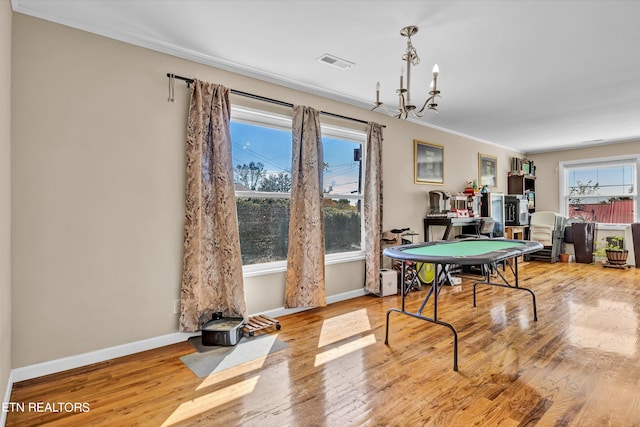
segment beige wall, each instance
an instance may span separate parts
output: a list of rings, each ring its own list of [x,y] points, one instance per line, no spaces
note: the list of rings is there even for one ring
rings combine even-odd
[[[5,388],[7,384],[11,369],[11,260],[10,249],[11,235],[10,231],[11,223],[11,152],[10,148],[11,134],[11,48],[12,14],[10,2],[0,2],[0,85],[3,89],[3,95],[0,99],[0,394],[1,399],[5,397]],[[0,425],[4,416],[0,414]]]
[[[603,146],[597,146],[537,154],[528,154],[527,158],[532,159],[536,166],[536,210],[552,211],[559,212],[559,162],[587,159],[597,159],[632,154],[640,155],[640,144],[637,142],[627,142]]]
[[[227,85],[228,87],[356,118],[381,122],[388,127],[384,130],[384,228],[409,226],[422,234],[422,219],[427,208],[427,194],[430,189],[462,190],[466,181],[477,177],[477,152],[498,156],[500,183],[498,190],[505,191],[507,165],[511,152],[372,112],[68,28],[15,13],[14,19],[13,60],[13,195],[13,367],[19,367],[178,331],[177,316],[172,313],[173,301],[179,294],[181,271],[184,179],[183,145],[188,97],[186,85],[177,82],[175,103],[167,103],[167,71]],[[413,184],[413,138],[445,145],[445,187],[433,187]],[[250,314],[283,307],[284,273],[247,278],[245,284]],[[361,261],[327,266],[327,295],[334,295],[362,288],[363,266]]]

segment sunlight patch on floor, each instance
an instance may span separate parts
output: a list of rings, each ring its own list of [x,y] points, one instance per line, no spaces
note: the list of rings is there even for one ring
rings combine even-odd
[[[211,373],[203,381],[195,390],[200,390],[224,381],[261,369],[269,356],[271,348],[277,340],[279,334],[271,334],[263,337],[252,346],[251,350],[255,355],[255,359]],[[224,367],[224,363],[221,363],[221,367]]]
[[[338,358],[357,351],[376,343],[375,335],[371,334],[358,339],[338,346],[318,354],[315,358],[314,367],[318,367]]]
[[[568,329],[568,336],[572,344],[587,348],[595,348],[605,351],[614,352],[626,356],[632,356],[637,352],[636,348],[638,324],[638,317],[631,304],[600,299],[596,307],[569,302],[570,322]]]
[[[192,400],[180,404],[177,408],[161,426],[168,426],[182,422],[190,418],[203,413],[234,400],[250,394],[255,388],[260,376],[256,376],[210,393],[204,395]]]
[[[371,330],[371,326],[366,308],[347,313],[328,319],[324,320],[319,339],[318,347],[320,348],[327,345],[332,344],[355,335]]]
[[[507,321],[506,309],[504,304],[500,304],[491,308],[490,313],[491,313],[491,317],[494,323],[501,324],[505,324]]]
[[[195,390],[200,390],[225,381],[262,368],[268,356],[267,355],[256,358],[256,359],[228,369],[223,371],[214,373],[206,377],[200,385]]]

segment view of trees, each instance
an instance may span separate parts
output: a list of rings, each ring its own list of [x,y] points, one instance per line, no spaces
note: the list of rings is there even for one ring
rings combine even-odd
[[[287,119],[256,111],[234,111],[236,118],[231,120],[232,158],[239,232],[243,266],[287,260],[290,206],[290,196],[293,186],[292,163],[292,148],[293,136]],[[347,128],[332,128],[328,135],[322,137],[322,161],[323,179],[322,186],[325,245],[325,254],[335,254],[362,250],[362,217],[360,213],[362,204],[361,188],[362,168],[361,148],[366,138],[364,133]]]
[[[280,172],[276,174],[271,174],[264,177],[261,183],[259,191],[270,192],[290,192],[291,190],[292,182],[290,174],[286,172]]]
[[[262,198],[238,198],[236,202],[239,221],[239,228],[242,251],[243,265],[283,260],[287,258],[287,248],[290,199]],[[325,250],[326,254],[360,250],[361,221],[359,212],[356,206],[351,205],[348,200],[337,200],[325,199],[323,207],[325,235]]]
[[[284,171],[273,174],[268,174],[264,169],[264,164],[260,162],[252,162],[248,164],[236,165],[234,172],[234,182],[242,185],[247,189],[252,191],[273,192],[290,192],[291,188],[291,177],[289,173]]]
[[[242,249],[241,253],[243,265],[283,260],[287,258],[287,247],[290,203],[289,199],[259,198],[237,198],[236,203],[239,222],[239,234]]]
[[[582,183],[579,179],[574,187],[570,187],[570,196],[569,203],[573,205],[583,203],[582,198],[594,195],[596,193],[600,186],[598,182],[594,183],[591,179],[586,183]]]
[[[247,164],[237,164],[234,170],[234,182],[243,186],[248,190],[252,191],[269,192],[290,192],[292,184],[291,174],[284,171],[269,174],[264,168],[264,164],[260,162],[254,162],[252,161]],[[333,189],[330,185],[329,188],[324,190],[325,193],[331,193]],[[329,165],[325,161],[322,168],[327,169]]]
[[[234,182],[238,183],[250,190],[257,191],[258,186],[265,174],[263,162],[253,162],[253,161],[248,164],[238,165],[237,164],[234,170]]]

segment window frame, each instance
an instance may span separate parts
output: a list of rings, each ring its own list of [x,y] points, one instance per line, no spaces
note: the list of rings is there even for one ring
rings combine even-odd
[[[231,121],[288,131],[292,130],[292,117],[263,110],[231,104]],[[361,201],[361,232],[360,240],[362,248],[358,251],[354,251],[325,254],[325,265],[356,261],[365,259],[365,244],[364,213],[362,209],[364,205],[363,187],[359,194],[330,193],[322,194],[325,199],[345,199]],[[327,137],[344,140],[360,144],[362,169],[360,178],[364,183],[366,146],[366,132],[350,128],[320,122],[322,138]],[[271,262],[243,265],[243,277],[250,277],[283,272],[287,270],[287,259]],[[249,197],[254,198],[283,198],[290,199],[290,193],[243,191],[235,191],[235,198]]]
[[[559,210],[562,215],[568,218],[569,211],[568,206],[568,201],[571,196],[568,192],[568,174],[571,169],[580,168],[591,168],[613,166],[634,165],[634,194],[631,196],[634,200],[633,222],[637,222],[640,203],[640,196],[638,189],[640,182],[640,154],[631,154],[625,155],[597,158],[584,159],[567,161],[562,161],[558,163],[559,182]],[[604,230],[623,230],[628,224],[603,223],[599,222],[596,228]]]

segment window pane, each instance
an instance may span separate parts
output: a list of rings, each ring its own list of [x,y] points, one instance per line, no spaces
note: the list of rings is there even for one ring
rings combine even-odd
[[[349,195],[359,195],[363,189],[361,180],[362,172],[362,145],[357,142],[337,138],[323,137],[323,150],[325,166],[323,188],[325,195],[324,206],[325,250],[326,254],[357,251],[363,250],[362,239],[362,231],[361,200],[350,198]]]
[[[323,208],[325,235],[325,253],[328,254],[362,250],[361,220],[360,207],[362,203],[360,200],[338,199],[333,199],[325,198]]]
[[[574,199],[578,199],[584,196],[619,196],[630,195],[634,193],[633,176],[633,166],[628,165],[622,166],[595,167],[591,168],[577,168],[569,171],[568,176],[569,195]]]
[[[323,189],[325,193],[334,194],[359,194],[361,191],[361,144],[354,142],[345,140],[323,137],[323,151],[325,167],[324,176]]]
[[[236,198],[241,248],[243,265],[262,263],[287,260],[289,215],[290,200],[277,198]]]
[[[635,164],[627,162],[616,164],[599,165],[595,164],[567,168],[567,186],[565,193],[567,204],[567,213],[570,218],[578,218],[582,220],[614,224],[626,224],[634,222],[635,217],[636,195],[635,181],[636,177]]]
[[[234,181],[237,191],[289,192],[291,187],[291,143],[292,137],[291,132],[255,125],[232,121],[230,126],[232,139],[232,156],[234,168]]]
[[[250,111],[243,111],[231,122],[232,154],[241,249],[243,265],[287,260],[289,215],[291,183],[291,156],[292,134],[284,121],[277,117],[273,123],[270,115],[261,115],[254,121]],[[362,250],[362,217],[360,213],[362,203],[360,199],[362,168],[360,151],[362,142],[350,141],[352,134],[365,135],[351,131],[344,134],[335,132],[339,128],[334,128],[328,137],[323,138],[324,171],[323,189],[325,196],[323,203],[326,254],[337,254]]]
[[[631,198],[615,198],[583,197],[580,203],[569,203],[569,217],[578,218],[588,221],[603,223],[618,224],[626,224],[634,222],[634,211],[635,201]]]

